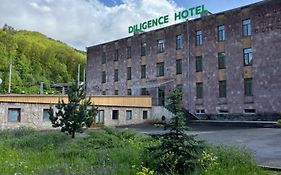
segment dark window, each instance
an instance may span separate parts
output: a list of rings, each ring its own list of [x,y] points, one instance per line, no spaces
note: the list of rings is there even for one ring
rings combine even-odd
[[[203,68],[203,65],[202,56],[196,56],[196,72],[202,72]]]
[[[160,76],[164,76],[164,62],[160,62],[162,63],[157,63],[156,67],[157,69],[157,76],[159,77]]]
[[[205,110],[203,109],[196,109],[196,112],[194,113],[199,114],[205,114]]]
[[[226,68],[225,59],[225,53],[224,52],[220,52],[219,54],[218,52],[218,68],[221,69],[225,69]]]
[[[146,54],[146,43],[144,42],[145,43],[141,43],[141,56],[145,56]]]
[[[178,60],[176,60],[176,74],[182,74],[182,60],[180,59]]]
[[[243,36],[251,36],[251,19],[247,19],[242,21],[243,31]]]
[[[183,39],[182,34],[178,35],[176,37],[176,49],[182,49],[183,47]]]
[[[104,70],[102,73],[102,83],[106,83],[106,72]]]
[[[148,111],[143,111],[143,120],[147,119],[148,117]]]
[[[8,111],[8,122],[20,122],[21,120],[21,114],[20,116],[21,112],[21,109],[17,108],[9,108]]]
[[[114,120],[118,120],[119,116],[119,111],[117,110],[113,110],[112,113],[112,119]]]
[[[252,53],[252,49],[250,48],[245,48],[247,49],[243,49],[244,64],[245,66],[252,65],[253,56]]]
[[[127,67],[127,80],[131,80],[131,67]]]
[[[118,95],[119,94],[118,90],[115,90],[114,93],[114,95]]]
[[[145,79],[146,77],[146,65],[141,65],[141,79]]]
[[[118,61],[119,57],[119,52],[117,48],[115,51],[115,54],[114,61]]]
[[[160,53],[164,52],[164,48],[165,50],[164,45],[164,40],[162,39],[158,40],[157,39],[157,43],[158,53]]]
[[[126,120],[132,120],[132,110],[126,110]]]
[[[131,89],[127,89],[127,95],[132,95],[132,90]]]
[[[49,121],[49,110],[51,109],[43,109],[43,121]]]
[[[105,64],[106,62],[106,55],[104,51],[102,54],[102,64]]]
[[[106,95],[106,91],[102,91],[102,95]]]
[[[224,41],[225,39],[225,29],[224,25],[221,25],[217,27],[218,33],[218,41]]]
[[[196,98],[199,99],[203,98],[203,84],[201,81],[200,83],[196,83]]]
[[[202,39],[203,41],[202,34],[202,30],[198,30],[197,32],[196,30],[196,45],[198,46],[202,45]]]
[[[253,96],[252,87],[252,78],[247,78],[245,79],[244,80],[244,92],[245,96]]]
[[[127,58],[131,58],[131,46],[128,46],[127,49]]]
[[[221,98],[226,97],[226,80],[222,80],[224,81],[219,81],[219,97]]]
[[[118,69],[115,69],[114,72],[114,81],[117,82],[118,80]]]
[[[141,88],[141,95],[148,95],[148,92],[146,88]]]
[[[247,114],[256,114],[256,110],[254,109],[244,109],[244,113]]]

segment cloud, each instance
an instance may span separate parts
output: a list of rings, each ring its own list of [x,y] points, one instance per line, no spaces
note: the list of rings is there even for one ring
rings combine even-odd
[[[176,4],[170,0],[155,0],[151,1],[145,0],[123,0],[120,4],[110,7],[98,0],[31,0],[27,1],[17,0],[1,0],[0,13],[0,25],[2,26],[6,23],[18,29],[23,29],[37,31],[41,32],[48,36],[62,41],[78,49],[85,50],[85,47],[129,36],[128,31],[128,26],[150,19],[162,16],[173,12],[179,10]]]

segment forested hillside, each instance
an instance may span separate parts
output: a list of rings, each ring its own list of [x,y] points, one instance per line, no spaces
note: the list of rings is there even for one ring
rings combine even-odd
[[[12,80],[11,93],[38,93],[38,86],[39,82],[44,82],[45,89],[52,91],[50,88],[50,84],[57,83],[67,83],[75,80],[77,73],[77,65],[80,64],[83,69],[86,62],[86,57],[84,52],[78,51],[59,41],[49,38],[41,33],[22,30],[18,31],[9,26],[6,25],[2,28],[0,28],[0,78],[4,81],[0,86],[0,93],[6,93],[8,90],[9,64],[12,63]]]

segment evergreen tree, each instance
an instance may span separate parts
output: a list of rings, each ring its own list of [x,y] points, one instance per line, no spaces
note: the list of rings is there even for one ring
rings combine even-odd
[[[75,132],[81,130],[81,128],[85,125],[89,127],[93,122],[93,117],[97,115],[98,109],[91,102],[90,98],[86,99],[86,94],[84,89],[82,85],[78,87],[77,85],[73,84],[68,91],[68,103],[64,102],[64,100],[59,100],[58,104],[56,105],[57,111],[54,116],[54,111],[51,106],[49,112],[50,118],[53,127],[61,127],[62,132],[70,134],[73,139],[75,136]]]
[[[158,174],[177,174],[181,175],[192,174],[201,169],[201,165],[198,161],[204,149],[204,142],[196,140],[195,136],[186,134],[186,131],[190,129],[186,126],[186,119],[183,112],[182,113],[181,102],[182,96],[180,90],[176,90],[171,93],[169,98],[170,104],[175,115],[171,119],[170,123],[165,125],[165,128],[170,128],[170,131],[162,136],[161,140],[161,144],[158,146],[149,148],[149,152],[153,158],[149,160],[155,160],[153,167]]]

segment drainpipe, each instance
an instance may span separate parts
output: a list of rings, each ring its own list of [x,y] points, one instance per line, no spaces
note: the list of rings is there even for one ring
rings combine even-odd
[[[188,46],[187,51],[188,52],[187,54],[188,70],[187,69],[188,76],[187,74],[188,78],[187,76],[188,82],[187,80],[188,84],[188,109],[190,112],[191,108],[191,87],[190,72],[191,74],[190,67],[190,42],[189,27],[189,22],[188,19],[186,25],[187,23],[187,48]]]

